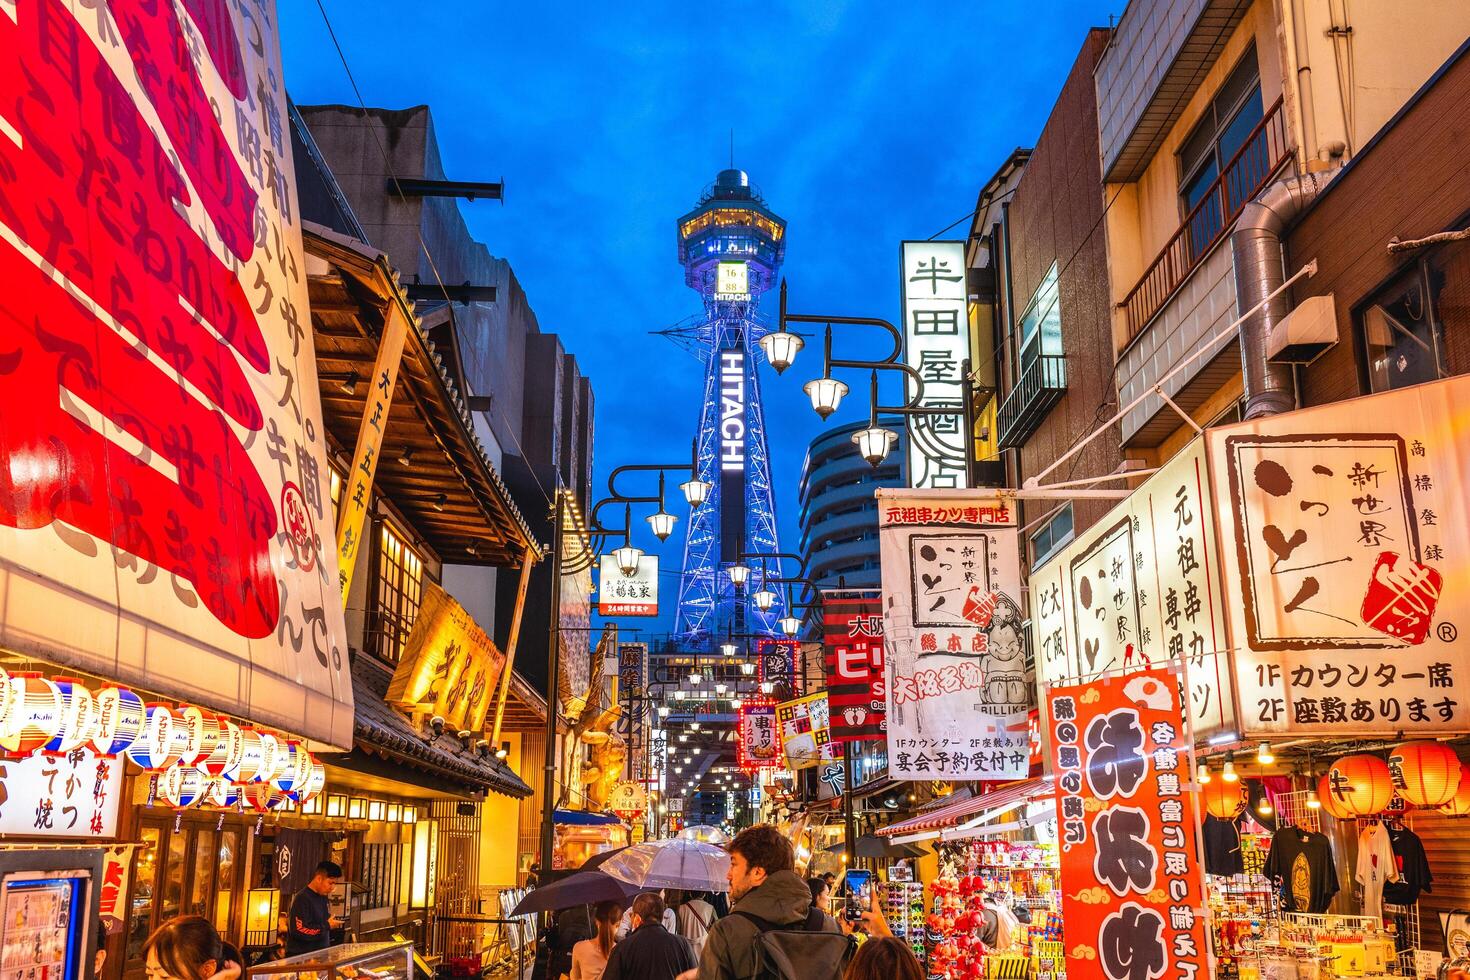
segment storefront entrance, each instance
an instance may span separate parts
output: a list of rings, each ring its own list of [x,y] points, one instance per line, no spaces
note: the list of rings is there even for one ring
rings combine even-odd
[[[242,908],[243,884],[250,827],[228,818],[221,828],[217,819],[180,821],[177,831],[172,814],[149,815],[141,818],[138,830],[140,844],[134,866],[135,882],[127,921],[126,974],[129,978],[143,975],[143,943],[159,924],[176,915],[195,914],[209,918],[223,935],[232,935]]]

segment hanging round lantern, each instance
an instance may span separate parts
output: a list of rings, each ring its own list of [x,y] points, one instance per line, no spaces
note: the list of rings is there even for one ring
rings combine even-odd
[[[12,675],[13,697],[16,703],[10,717],[11,724],[0,738],[0,745],[8,756],[15,758],[28,757],[44,747],[60,731],[64,710],[62,694],[56,684],[37,673],[27,672]]]
[[[231,806],[231,784],[219,777],[205,775],[200,771],[204,779],[204,784],[199,805],[204,808],[215,809],[221,809]]]
[[[291,740],[286,742],[281,753],[282,763],[277,772],[274,781],[278,789],[295,799],[297,789],[303,785],[310,773],[311,759],[310,753],[297,741]]]
[[[17,691],[18,685],[10,673],[0,668],[0,737],[8,733],[17,707],[18,696]]]
[[[1382,812],[1389,804],[1393,796],[1394,788],[1387,764],[1375,755],[1357,754],[1341,758],[1330,767],[1326,775],[1328,797],[1352,817],[1373,815]]]
[[[92,749],[103,757],[111,758],[128,749],[140,735],[145,723],[145,707],[141,698],[129,689],[116,686],[108,686],[97,692],[95,699],[96,705],[96,722],[91,742]]]
[[[157,776],[157,798],[175,809],[187,809],[200,801],[206,788],[206,777],[195,768],[176,763]]]
[[[1437,806],[1454,798],[1461,781],[1461,763],[1455,752],[1444,743],[1432,741],[1411,741],[1395,746],[1389,754],[1388,767],[1393,786],[1407,803],[1420,806]]]
[[[185,705],[180,708],[178,713],[184,722],[184,726],[188,732],[186,747],[180,762],[185,767],[193,768],[212,753],[219,736],[219,718],[214,714],[192,705]]]
[[[128,758],[146,771],[161,771],[166,769],[180,758],[178,751],[181,747],[174,736],[175,718],[170,705],[159,702],[146,703],[143,728],[139,736],[127,749]]]
[[[308,771],[303,783],[293,796],[297,802],[303,806],[321,794],[325,786],[325,768],[311,753],[305,753],[309,761]]]
[[[270,782],[261,782],[248,785],[241,788],[241,795],[246,806],[252,810],[263,813],[280,808],[289,802],[287,796],[282,793]]]
[[[224,716],[218,716],[216,720],[218,729],[213,748],[210,753],[197,763],[197,768],[211,777],[223,777],[238,767],[244,744],[243,734],[240,727]]]
[[[284,747],[274,734],[266,732],[259,733],[262,749],[260,766],[251,782],[260,783],[265,783],[273,781],[282,764],[283,751]]]
[[[1353,814],[1342,806],[1331,794],[1327,775],[1325,774],[1319,778],[1317,786],[1317,796],[1323,810],[1336,819],[1341,820],[1348,820],[1353,818]]]
[[[1216,779],[1202,786],[1200,791],[1208,814],[1222,820],[1233,820],[1243,809],[1246,802],[1242,784],[1238,782],[1227,782],[1222,779]]]
[[[1470,779],[1462,779],[1454,795],[1438,808],[1438,812],[1453,816],[1470,816]]]
[[[74,678],[57,678],[54,682],[61,695],[62,709],[58,731],[39,751],[43,754],[65,754],[90,741],[96,724],[96,702],[91,692],[81,681]]]
[[[264,760],[264,746],[260,732],[252,727],[246,726],[241,729],[242,746],[239,759],[233,768],[228,769],[222,774],[232,782],[238,785],[243,785],[255,782],[255,776],[259,772]]]

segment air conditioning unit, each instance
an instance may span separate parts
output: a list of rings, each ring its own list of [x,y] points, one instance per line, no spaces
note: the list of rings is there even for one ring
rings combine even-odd
[[[1307,298],[1269,330],[1267,347],[1268,359],[1274,363],[1310,364],[1338,343],[1338,335],[1334,295],[1329,293]]]

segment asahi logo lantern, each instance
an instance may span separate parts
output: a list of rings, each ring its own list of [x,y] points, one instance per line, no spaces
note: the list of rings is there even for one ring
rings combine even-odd
[[[221,717],[219,721],[219,730],[213,750],[197,764],[197,767],[211,777],[223,777],[239,765],[244,746],[244,740],[241,727],[228,719]]]
[[[175,751],[182,748],[175,740],[175,716],[169,704],[154,702],[145,705],[145,717],[143,729],[139,736],[127,750],[128,757],[145,771],[157,771],[165,769],[181,757]]]
[[[56,733],[43,747],[41,751],[46,754],[66,754],[90,740],[96,723],[96,703],[94,697],[82,682],[72,678],[57,678],[55,683],[62,700],[60,726]]]
[[[55,736],[62,722],[63,704],[61,692],[54,683],[35,673],[19,673],[12,676],[14,705],[10,712],[6,729],[0,737],[0,745],[11,758],[22,758],[32,755]]]
[[[134,692],[124,687],[110,686],[102,689],[96,696],[97,721],[91,743],[94,750],[103,757],[112,758],[130,747],[141,735],[145,722],[145,710],[143,700]]]

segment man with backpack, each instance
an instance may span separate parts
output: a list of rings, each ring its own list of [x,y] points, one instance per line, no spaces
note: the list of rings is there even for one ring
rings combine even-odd
[[[856,945],[830,916],[813,907],[810,887],[796,873],[793,845],[773,825],[757,825],[740,832],[728,846],[731,864],[729,874],[731,912],[711,927],[699,960],[697,980],[835,980],[839,978]]]

